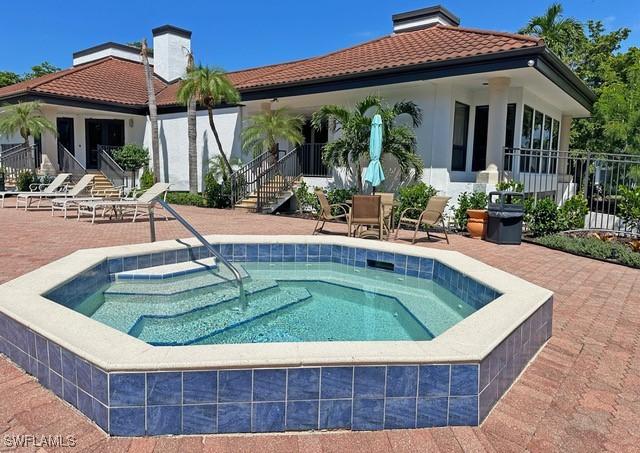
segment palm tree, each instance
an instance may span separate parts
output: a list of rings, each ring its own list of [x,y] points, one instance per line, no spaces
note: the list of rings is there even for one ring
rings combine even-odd
[[[224,103],[233,104],[240,101],[240,95],[228,78],[223,70],[200,65],[188,72],[179,89],[178,94],[178,99],[194,98],[202,105],[206,106],[208,112],[209,124],[215,138],[219,151],[230,174],[232,169],[227,156],[224,152],[214,120],[213,113],[213,108],[217,105]]]
[[[197,132],[196,121],[197,101],[195,96],[190,92],[186,90],[179,90],[177,95],[178,101],[187,106],[188,145],[189,191],[195,194],[198,192],[197,169]],[[193,54],[189,51],[187,63],[187,74],[194,70],[194,65]]]
[[[422,121],[422,111],[415,103],[403,101],[390,106],[385,105],[381,97],[369,96],[356,104],[354,110],[349,110],[341,106],[333,105],[326,105],[312,115],[312,125],[318,130],[325,123],[333,124],[333,132],[340,132],[340,136],[323,147],[323,160],[326,165],[336,167],[345,167],[352,175],[355,171],[357,188],[361,193],[363,188],[361,174],[362,164],[369,156],[369,141],[372,117],[377,113],[381,115],[383,123],[383,134],[382,155],[389,154],[396,158],[402,177],[406,178],[410,176],[414,180],[419,179],[422,174],[424,164],[416,152],[417,148],[415,134],[411,128],[398,123],[397,119],[402,116],[407,116],[411,121],[413,128],[418,127]]]
[[[149,63],[148,56],[148,49],[146,39],[143,39],[141,43],[141,55],[144,67],[147,90],[148,100],[149,115],[151,126],[151,141],[153,168],[154,177],[156,181],[159,179],[160,172],[159,151],[159,135],[157,113],[157,108],[154,84],[154,75]]]
[[[285,107],[280,109],[265,111],[252,116],[248,119],[247,124],[242,133],[243,149],[251,151],[255,157],[265,151],[270,151],[273,162],[277,161],[278,155],[278,140],[285,140],[295,146],[301,144],[304,139],[302,132],[302,127],[305,119],[301,116],[291,114]]]
[[[580,22],[573,18],[569,18],[563,17],[563,6],[559,3],[553,3],[548,8],[543,15],[532,17],[526,26],[519,30],[519,33],[533,35],[544,39],[546,46],[564,60],[568,59],[574,49],[581,43],[584,38],[583,26]]]
[[[56,127],[47,119],[42,114],[40,109],[41,105],[38,101],[13,104],[5,106],[3,114],[0,117],[0,133],[7,135],[12,135],[18,132],[23,139],[25,147],[29,147],[29,137],[39,138],[45,132],[50,132],[55,135],[57,135]]]

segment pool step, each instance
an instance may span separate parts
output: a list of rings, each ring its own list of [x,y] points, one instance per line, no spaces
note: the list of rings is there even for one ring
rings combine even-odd
[[[212,270],[217,268],[217,261],[215,257],[164,265],[126,271],[120,272],[115,274],[115,281],[129,280],[140,280],[144,281],[153,280],[159,280],[181,276],[196,273],[203,271]]]
[[[159,280],[118,280],[105,291],[105,296],[123,295],[132,296],[174,296],[214,287],[223,284],[230,284],[235,286],[235,281],[231,272],[228,268],[224,267],[199,271],[191,275],[184,275],[174,278],[167,278]],[[243,279],[250,276],[244,269],[240,268],[239,271]]]
[[[204,288],[198,292],[192,292],[170,297],[159,295],[106,295],[103,303],[90,317],[94,319],[124,332],[128,332],[140,318],[146,315],[172,316],[182,314],[189,311],[221,302],[238,301],[238,288],[233,285],[217,285],[214,290]],[[278,284],[272,280],[260,280],[258,281],[245,281],[245,292],[249,298],[263,297],[269,291],[278,291]]]
[[[166,316],[143,316],[133,327],[129,333],[134,336],[153,345],[181,345],[192,344],[203,341],[207,338],[270,314],[310,299],[311,295],[306,288],[293,288],[281,289],[249,298],[248,305],[245,310],[237,310],[237,300],[228,302],[221,302],[190,311],[180,315]]]

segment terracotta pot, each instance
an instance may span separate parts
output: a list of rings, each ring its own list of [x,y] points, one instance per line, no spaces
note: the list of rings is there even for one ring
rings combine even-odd
[[[475,239],[481,239],[485,238],[488,219],[488,212],[485,210],[469,209],[471,210],[467,210],[467,214],[468,220],[467,225],[467,229],[471,237]]]

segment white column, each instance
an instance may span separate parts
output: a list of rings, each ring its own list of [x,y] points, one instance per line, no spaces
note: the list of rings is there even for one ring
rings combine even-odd
[[[510,84],[510,78],[504,77],[497,77],[488,80],[489,94],[488,128],[487,145],[487,152],[486,161],[488,170],[491,165],[495,165],[497,171],[501,171],[503,166],[502,157],[502,153],[505,141],[508,97],[508,92]]]
[[[567,171],[568,157],[570,138],[570,133],[572,121],[572,116],[568,115],[562,115],[560,124],[560,128],[558,164],[557,173],[561,179],[564,178],[559,175],[566,175]]]

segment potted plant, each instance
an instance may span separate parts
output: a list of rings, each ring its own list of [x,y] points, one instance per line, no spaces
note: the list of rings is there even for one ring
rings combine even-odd
[[[463,230],[465,227],[472,238],[482,239],[486,233],[486,228],[488,220],[488,213],[486,209],[487,205],[487,195],[483,192],[475,192],[471,194],[464,192],[458,197],[458,206],[455,211],[456,223],[459,230]]]

